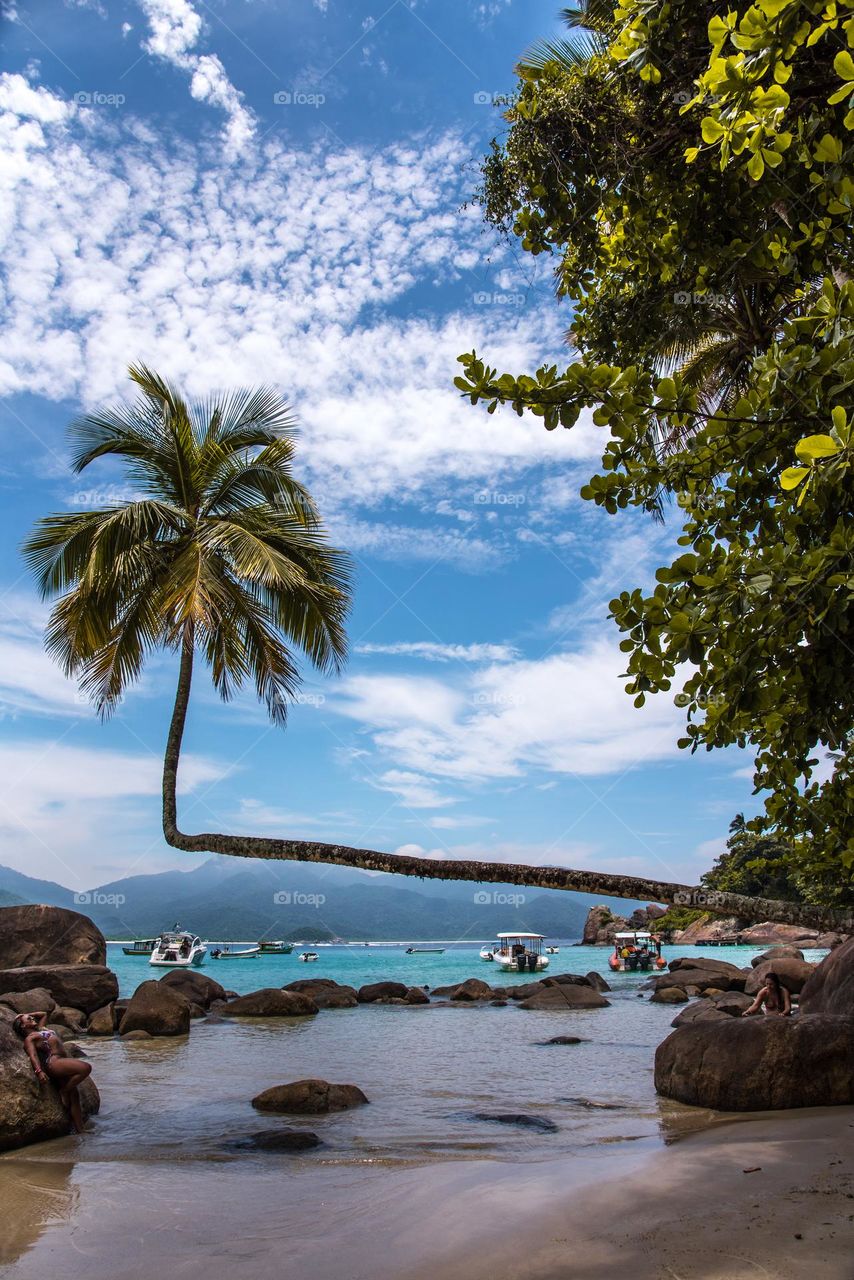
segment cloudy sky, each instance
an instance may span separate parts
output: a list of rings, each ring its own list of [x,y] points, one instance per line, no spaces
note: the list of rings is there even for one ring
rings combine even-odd
[[[623,691],[621,658],[606,604],[622,588],[648,583],[679,532],[630,515],[607,517],[577,497],[602,450],[602,432],[588,423],[549,435],[534,421],[472,408],[453,389],[457,355],[474,347],[501,368],[519,372],[568,355],[561,341],[571,317],[553,298],[548,262],[529,260],[486,230],[474,201],[480,159],[504,126],[500,105],[519,54],[554,25],[546,7],[523,0],[226,0],[4,0],[4,73],[0,78],[0,251],[2,255],[0,661],[0,862],[81,889],[125,873],[193,864],[165,847],[158,829],[158,771],[176,666],[168,655],[154,661],[113,720],[102,726],[41,651],[45,610],[28,579],[17,548],[36,517],[123,498],[123,476],[104,463],[74,477],[68,469],[64,427],[78,412],[127,392],[127,364],[144,360],[195,395],[234,385],[274,382],[301,418],[300,465],[338,541],[353,553],[357,572],[351,659],[343,679],[321,682],[309,675],[286,732],[270,728],[250,699],[223,708],[204,679],[196,687],[183,778],[184,828],[254,831],[394,849],[584,866],[694,881],[722,846],[732,814],[755,809],[745,759],[734,752],[689,757],[675,748],[682,714],[664,697],[637,711]]]

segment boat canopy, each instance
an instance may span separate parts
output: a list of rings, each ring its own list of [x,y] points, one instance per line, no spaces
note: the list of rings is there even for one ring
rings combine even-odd
[[[545,935],[541,935],[536,933],[518,932],[501,932],[496,935],[497,939],[544,939]]]
[[[614,937],[615,939],[626,940],[630,939],[635,940],[648,940],[652,938],[652,934],[644,931],[638,931],[634,932],[625,932],[615,933]]]

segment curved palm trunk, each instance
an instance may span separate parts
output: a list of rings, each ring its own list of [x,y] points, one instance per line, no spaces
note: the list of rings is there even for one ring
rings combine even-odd
[[[437,860],[319,842],[230,835],[206,832],[187,836],[177,826],[176,781],[192,679],[193,659],[193,635],[189,629],[183,642],[176,698],[166,748],[163,779],[163,829],[167,843],[181,851],[218,853],[238,857],[338,864],[366,870],[387,872],[429,879],[514,884],[606,896],[698,907],[754,922],[771,921],[824,930],[854,933],[854,912],[714,891],[673,883],[601,872],[478,861]]]

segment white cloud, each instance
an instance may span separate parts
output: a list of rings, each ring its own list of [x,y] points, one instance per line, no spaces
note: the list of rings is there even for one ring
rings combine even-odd
[[[436,779],[476,782],[523,776],[530,770],[585,776],[608,775],[677,755],[677,731],[683,715],[667,697],[651,699],[643,709],[634,708],[620,678],[625,659],[611,643],[593,637],[579,649],[534,660],[492,664],[453,684],[416,676],[362,675],[350,677],[326,705],[366,726],[381,757],[393,758],[397,767]]]
[[[511,661],[519,656],[518,651],[513,646],[502,644],[481,643],[463,644],[447,644],[436,642],[400,642],[385,644],[364,643],[356,645],[355,652],[364,655],[383,655],[413,657],[430,662],[446,663],[451,661],[472,662],[500,662]]]
[[[405,806],[412,809],[444,807],[455,802],[452,798],[441,793],[430,780],[416,773],[396,769],[387,771],[378,777],[369,780],[380,789],[389,791],[396,795]]]
[[[163,59],[190,76],[190,90],[192,97],[198,101],[209,102],[225,111],[227,119],[225,131],[226,152],[230,159],[240,155],[255,132],[255,116],[244,105],[243,96],[231,82],[220,59],[214,54],[199,54],[194,51],[202,32],[202,19],[187,0],[138,0],[148,20],[151,34],[144,46],[148,52]]]

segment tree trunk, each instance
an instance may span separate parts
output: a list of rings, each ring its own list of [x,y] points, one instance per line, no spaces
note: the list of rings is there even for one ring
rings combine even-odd
[[[176,698],[166,746],[163,779],[163,832],[168,845],[187,852],[208,852],[237,857],[335,864],[427,879],[512,884],[700,908],[722,915],[732,915],[751,922],[772,921],[825,931],[854,932],[854,911],[758,898],[643,878],[589,871],[517,864],[430,858],[390,854],[373,850],[309,841],[240,836],[206,832],[189,836],[178,829],[176,790],[178,768],[192,680],[194,636],[190,625],[183,640]]]

